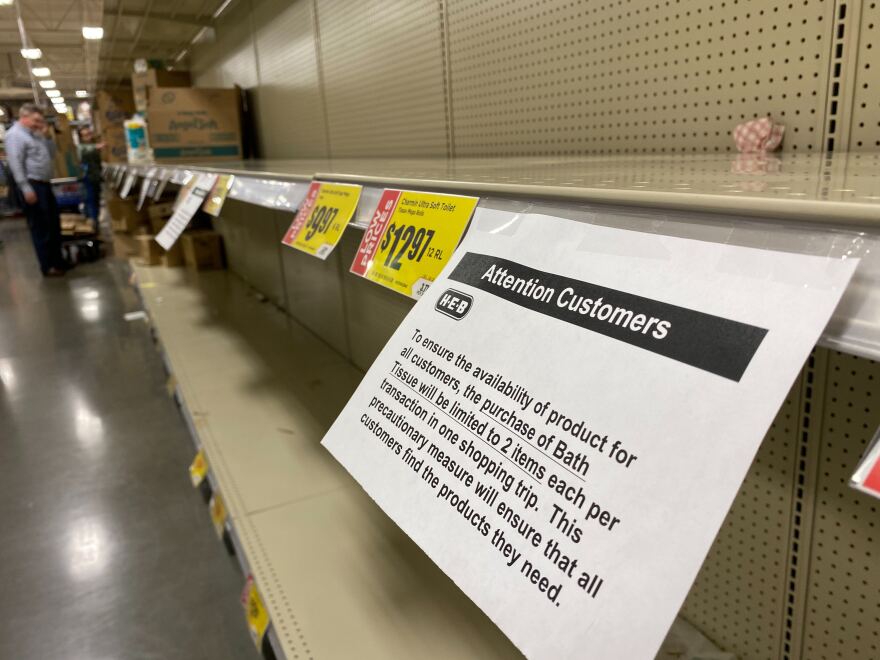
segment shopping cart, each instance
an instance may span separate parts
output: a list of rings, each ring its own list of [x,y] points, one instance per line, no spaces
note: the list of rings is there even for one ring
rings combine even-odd
[[[53,178],[51,181],[52,186],[60,211],[65,211],[78,212],[83,199],[81,184],[77,177],[65,177],[61,178]]]

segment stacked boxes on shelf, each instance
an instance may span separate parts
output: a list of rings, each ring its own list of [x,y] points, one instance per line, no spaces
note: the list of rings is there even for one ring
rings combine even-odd
[[[100,140],[105,145],[102,151],[102,160],[107,163],[127,163],[127,154],[124,125],[125,119],[134,113],[134,103],[130,92],[101,90],[96,94],[93,118],[96,130],[100,136]]]

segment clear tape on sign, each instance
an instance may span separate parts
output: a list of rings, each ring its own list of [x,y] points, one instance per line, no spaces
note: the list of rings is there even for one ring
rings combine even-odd
[[[880,235],[840,226],[832,228],[761,218],[726,216],[711,213],[678,211],[674,212],[560,201],[534,202],[493,197],[481,199],[480,209],[508,212],[500,215],[481,214],[468,231],[514,236],[526,215],[536,213],[551,215],[589,224],[652,234],[738,246],[843,259],[858,257],[861,261],[852,280],[821,337],[819,345],[876,360],[880,358],[880,289]],[[630,256],[635,244],[614,248],[618,256]],[[579,251],[596,252],[600,246],[584,243],[578,246]],[[651,259],[662,258],[658,252],[650,255]],[[776,277],[787,277],[786,273],[779,272]]]

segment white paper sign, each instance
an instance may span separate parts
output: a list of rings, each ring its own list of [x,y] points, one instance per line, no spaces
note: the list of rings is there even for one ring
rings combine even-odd
[[[137,171],[129,171],[125,179],[122,188],[120,192],[120,196],[122,199],[126,199],[130,193],[133,186],[137,179]]]
[[[171,177],[171,172],[166,169],[161,169],[157,177],[157,182],[152,195],[152,199],[155,201],[160,200]]]
[[[395,332],[322,442],[396,523],[472,598],[527,656],[541,658],[653,658],[679,610],[764,435],[852,275],[856,262],[744,248],[607,228],[544,216],[477,210],[473,228],[444,271]]]
[[[154,185],[155,177],[157,172],[157,168],[151,168],[147,170],[142,181],[138,200],[137,209],[141,210],[146,199],[149,193],[150,188]]]
[[[173,214],[156,237],[156,242],[167,251],[171,248],[185,229],[194,215],[199,209],[210,192],[217,178],[217,174],[205,173],[193,175],[199,178],[186,197],[178,206]]]

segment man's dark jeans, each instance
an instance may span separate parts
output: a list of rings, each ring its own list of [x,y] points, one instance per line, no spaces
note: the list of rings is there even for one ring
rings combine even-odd
[[[61,252],[61,239],[60,218],[56,199],[50,183],[33,180],[29,182],[37,196],[37,201],[33,204],[22,203],[41,270],[44,275],[52,268],[61,269],[65,267]]]

